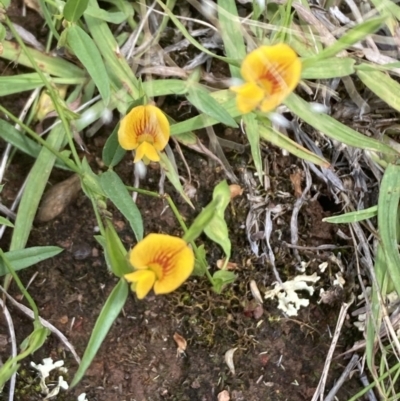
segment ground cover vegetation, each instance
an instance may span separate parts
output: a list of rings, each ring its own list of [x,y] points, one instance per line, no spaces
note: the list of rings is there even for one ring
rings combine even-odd
[[[203,1],[44,0],[19,2],[0,0],[0,136],[2,141],[0,222],[1,226],[0,271],[3,278],[0,386],[2,399],[112,400],[317,400],[398,399],[400,258],[399,251],[400,148],[398,143],[400,100],[399,29],[400,7],[392,1],[237,1],[233,0]]]

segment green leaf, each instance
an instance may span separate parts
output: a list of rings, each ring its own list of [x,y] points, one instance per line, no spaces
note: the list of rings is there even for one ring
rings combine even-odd
[[[124,8],[131,11],[125,13],[121,11],[115,12],[110,12],[100,8],[97,8],[91,5],[88,6],[84,14],[107,22],[115,24],[120,24],[125,21],[128,17],[133,16],[134,12],[132,7],[128,3],[128,7]]]
[[[116,276],[121,277],[125,274],[132,272],[132,268],[129,263],[127,257],[127,252],[123,245],[114,228],[111,222],[107,219],[107,226],[105,232],[105,245],[106,259],[109,263],[109,268]]]
[[[269,125],[259,123],[259,134],[261,138],[278,147],[286,150],[297,157],[325,168],[329,168],[330,166],[329,162],[323,158],[315,154],[292,140],[287,136],[276,130]]]
[[[329,58],[334,56],[340,52],[348,48],[354,44],[359,42],[364,39],[369,35],[377,31],[387,19],[387,15],[374,18],[358,24],[353,28],[349,30],[332,45],[323,50],[323,51],[314,57],[304,60],[304,67],[308,67],[309,63],[311,64],[317,59]]]
[[[80,365],[74,377],[70,386],[71,388],[77,385],[84,375],[97,353],[101,345],[115,320],[118,316],[124,305],[128,296],[129,288],[127,283],[124,279],[120,279],[107,300],[101,311],[91,335],[89,342],[84,354]]]
[[[14,227],[14,224],[8,220],[8,219],[1,216],[0,217],[0,224],[3,225],[7,226],[8,227]]]
[[[10,250],[16,250],[25,248],[39,204],[41,198],[53,167],[56,160],[56,156],[51,151],[46,148],[42,148],[28,176],[24,192],[19,206],[11,241]],[[65,132],[61,125],[56,125],[51,131],[46,140],[49,146],[58,151],[63,144],[65,136]]]
[[[98,48],[89,35],[78,26],[75,25],[68,28],[67,37],[68,44],[74,53],[87,70],[90,76],[95,83],[100,93],[106,107],[110,100],[110,84],[107,72]]]
[[[57,255],[63,251],[63,249],[55,246],[44,246],[40,247],[34,247],[11,251],[5,253],[5,255],[15,271],[21,270],[36,264],[42,261],[53,257]],[[0,277],[8,273],[8,269],[4,265],[0,259]]]
[[[225,109],[211,96],[210,96],[209,92],[198,84],[191,84],[188,88],[188,93],[187,98],[197,109],[213,118],[219,122],[231,127],[239,127],[235,121]]]
[[[236,280],[237,276],[237,275],[230,271],[224,270],[219,270],[214,273],[212,277],[214,282],[213,289],[216,293],[221,293],[224,286],[228,284],[232,283]]]
[[[301,77],[304,79],[327,79],[346,76],[353,74],[355,71],[354,64],[355,66],[355,60],[349,57],[345,58],[334,57],[330,58],[317,60],[311,63],[305,65],[302,71]]]
[[[213,202],[216,202],[215,212],[213,217],[204,229],[204,233],[213,241],[220,245],[226,255],[224,267],[226,266],[229,260],[231,252],[231,243],[229,239],[229,231],[224,216],[224,212],[230,201],[230,190],[226,181],[224,180],[215,187],[213,193]]]
[[[321,131],[328,136],[347,145],[363,149],[372,150],[393,155],[399,155],[396,151],[387,145],[376,140],[363,135],[341,123],[326,114],[316,112],[309,103],[293,93],[283,102],[293,113],[318,130]]]
[[[379,71],[368,71],[357,70],[357,75],[367,87],[379,97],[396,110],[400,112],[400,84],[393,79],[387,74]]]
[[[216,209],[218,205],[218,200],[213,200],[203,209],[195,219],[185,234],[183,238],[186,242],[190,243],[196,239],[200,236],[204,229],[211,221],[216,213]]]
[[[67,0],[67,1],[64,7],[63,14],[65,19],[70,22],[77,22],[81,17],[84,13],[88,6],[89,0]]]
[[[223,216],[216,214],[212,219],[209,224],[205,227],[204,232],[210,239],[220,245],[226,255],[225,264],[227,264],[231,254],[231,243],[229,239],[229,233],[228,229],[227,224]]]
[[[336,224],[351,223],[358,222],[372,218],[377,216],[378,206],[375,206],[362,210],[347,213],[337,216],[333,216],[321,219],[324,222],[332,223]]]
[[[4,41],[6,34],[6,30],[3,24],[0,23],[0,43]]]
[[[239,18],[236,2],[235,0],[218,0],[218,21],[220,25],[219,32],[224,43],[224,50],[229,58],[234,59],[243,60],[246,54],[246,47],[245,47],[243,31],[244,28]],[[232,77],[240,78],[241,76],[239,67],[234,65],[230,65],[230,69]]]
[[[243,119],[245,132],[250,145],[251,153],[258,175],[258,179],[263,186],[263,178],[264,172],[262,164],[261,151],[260,141],[259,124],[254,113],[250,113],[243,115]]]
[[[382,247],[386,262],[385,264],[397,294],[400,294],[400,257],[398,248],[399,234],[399,211],[400,189],[400,166],[389,164],[386,169],[380,185],[378,204],[378,228]]]
[[[118,135],[119,123],[115,128],[112,133],[107,140],[102,153],[102,159],[104,163],[107,167],[111,168],[117,165],[122,159],[127,152],[119,145],[118,139]]]
[[[121,179],[116,173],[110,170],[100,175],[100,183],[105,194],[109,198],[128,221],[136,237],[137,241],[140,241],[143,237],[143,223],[141,214]]]
[[[160,166],[163,168],[168,179],[177,191],[188,204],[193,208],[195,208],[194,207],[191,201],[185,192],[180,181],[178,174],[165,152],[160,153]]]
[[[48,55],[32,48],[27,48],[27,50],[34,59],[37,64],[40,65],[42,72],[58,77],[76,79],[85,77],[85,73],[82,69],[60,57],[55,57],[51,55]],[[1,55],[2,58],[15,62],[16,64],[25,66],[29,68],[34,68],[29,58],[21,48],[13,42],[9,41],[5,41],[1,44],[3,45],[3,52]],[[17,74],[13,76],[7,76],[8,80],[12,82],[19,77]]]
[[[13,126],[7,122],[0,119],[0,137],[5,141],[13,146],[22,152],[36,159],[43,147],[19,131]],[[61,160],[57,159],[55,165],[59,168],[70,170]]]

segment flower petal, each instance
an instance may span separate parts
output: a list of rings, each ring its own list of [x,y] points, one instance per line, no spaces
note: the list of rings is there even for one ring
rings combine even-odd
[[[139,146],[136,151],[134,162],[135,163],[143,159],[146,160],[146,158],[151,161],[157,162],[161,159],[160,158],[154,146],[151,144],[147,142],[142,142]],[[149,163],[144,163],[147,164]]]
[[[172,266],[169,271],[164,271],[164,275],[162,279],[156,281],[154,285],[154,292],[157,294],[164,294],[169,293],[175,290],[180,286],[188,279],[192,272],[194,267],[194,255],[192,250],[186,243],[184,248],[183,248],[171,258],[170,262]]]
[[[118,139],[121,147],[127,150],[132,150],[137,148],[140,143],[147,142],[154,145],[155,149],[160,151],[164,149],[168,142],[170,135],[170,126],[167,118],[161,110],[155,106],[152,105],[136,106],[121,120],[118,132]]]
[[[142,131],[136,129],[136,125],[138,121],[144,121],[145,111],[145,106],[139,106],[134,108],[121,120],[120,125],[118,132],[118,139],[120,146],[124,149],[128,150],[132,150],[137,148],[139,144],[138,137]]]
[[[279,72],[293,68],[296,70],[300,69],[301,73],[301,63],[297,55],[291,47],[283,43],[272,46],[261,46],[248,54],[243,61],[241,68],[241,73],[245,81],[250,82],[258,81],[268,70],[276,70]],[[297,83],[301,75],[299,73]]]
[[[154,290],[156,294],[163,294],[171,292],[177,288],[189,277],[193,270],[194,266],[194,255],[192,250],[183,239],[176,237],[163,234],[150,234],[137,244],[131,251],[129,257],[130,262],[136,270],[145,271],[142,269],[151,269],[154,273],[156,277],[156,281],[154,285]]]
[[[262,102],[260,106],[261,111],[266,112],[272,111],[273,110],[281,104],[286,97],[290,92],[289,90],[289,93],[280,93],[269,96],[265,98]]]
[[[136,293],[138,299],[144,299],[153,286],[156,280],[156,276],[154,272],[150,270],[140,270],[135,272],[128,274],[124,276],[127,281],[136,283],[135,289]]]
[[[238,110],[242,113],[247,113],[255,109],[261,102],[265,95],[264,91],[260,87],[253,83],[246,83],[239,87],[235,87],[229,88],[233,91],[237,93],[236,101]]]

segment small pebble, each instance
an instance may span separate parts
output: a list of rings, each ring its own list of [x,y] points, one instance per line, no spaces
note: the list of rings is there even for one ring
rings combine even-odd
[[[72,247],[73,258],[76,260],[83,260],[91,256],[92,254],[92,249],[87,243],[81,242],[77,244],[74,244]]]

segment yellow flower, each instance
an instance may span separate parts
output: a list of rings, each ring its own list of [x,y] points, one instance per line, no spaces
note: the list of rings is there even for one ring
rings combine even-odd
[[[247,113],[259,107],[264,112],[268,112],[276,108],[295,88],[300,80],[301,70],[301,62],[297,55],[288,45],[282,43],[272,46],[262,46],[248,54],[242,62],[241,73],[245,83],[238,87],[232,87],[231,90],[237,93],[237,108],[243,113]]]
[[[118,133],[118,139],[121,147],[127,150],[136,150],[135,163],[143,159],[146,164],[150,161],[156,162],[160,160],[159,152],[165,148],[168,142],[170,134],[170,125],[164,113],[154,105],[136,106],[122,119]]]
[[[194,266],[194,255],[192,250],[184,240],[180,238],[168,235],[160,234],[150,234],[137,244],[130,252],[129,259],[135,271],[124,276],[126,280],[133,283],[132,290],[136,292],[138,298],[143,299],[153,287],[155,294],[164,294],[169,293],[175,290],[189,277],[193,270]]]

